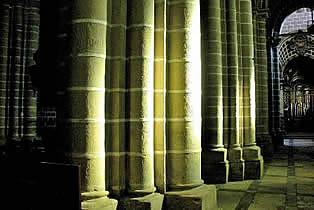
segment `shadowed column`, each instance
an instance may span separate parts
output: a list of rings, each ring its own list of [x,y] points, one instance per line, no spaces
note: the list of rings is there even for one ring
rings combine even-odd
[[[126,171],[126,148],[125,143],[126,139],[125,124],[125,106],[126,84],[126,47],[127,1],[121,0],[108,0],[107,41],[106,72],[105,74],[106,98],[105,128],[106,150],[106,165],[111,169],[106,171],[106,177],[108,188],[114,196],[121,197],[125,191]]]
[[[244,142],[243,155],[245,162],[245,179],[260,178],[263,174],[263,158],[260,149],[256,144],[255,130],[256,126],[255,121],[255,84],[254,55],[253,29],[252,18],[252,11],[251,0],[240,0],[241,24],[241,39],[242,56],[243,90],[243,134]]]
[[[229,141],[228,158],[230,165],[230,180],[244,180],[244,162],[242,156],[242,148],[240,147],[239,130],[239,108],[240,110],[239,101],[239,86],[238,75],[239,71],[238,52],[238,39],[237,12],[237,0],[227,0],[227,29],[228,51],[228,64],[229,96],[229,113],[228,117],[229,125]]]
[[[262,150],[262,154],[269,156],[272,156],[273,152],[273,148],[272,141],[271,137],[269,133],[269,106],[268,101],[269,93],[268,80],[267,57],[266,34],[266,20],[268,16],[267,12],[262,13],[258,11],[256,15],[257,37],[256,36],[257,42],[257,52],[256,56],[257,66],[256,72],[258,72],[258,76],[259,82],[256,86],[259,97],[258,109],[259,115],[259,122],[256,127],[260,129],[256,136],[258,145],[260,145]]]
[[[0,61],[1,59],[0,66],[0,84],[1,82],[0,91],[0,145],[4,145],[6,142],[6,116],[7,96],[6,89],[8,88],[7,79],[8,58],[9,28],[9,4],[0,3]]]
[[[165,117],[165,106],[166,70],[166,8],[166,0],[155,0],[155,34],[154,39],[155,43],[154,46],[155,51],[154,70],[154,105],[154,115],[155,119],[154,124],[154,141],[155,159],[154,163],[155,171],[155,181],[158,191],[162,193],[166,192],[166,140]]]
[[[205,22],[203,27],[207,34],[203,39],[203,42],[205,46],[205,53],[204,58],[205,58],[202,75],[203,89],[202,116],[203,120],[202,131],[203,134],[202,139],[202,177],[206,183],[224,183],[228,181],[229,165],[227,159],[227,151],[224,147],[223,142],[223,110],[222,63],[222,52],[221,29],[221,7],[220,0],[214,0],[203,3],[205,4],[201,6],[206,6],[206,11],[203,18]]]
[[[112,209],[117,205],[116,201],[111,200],[106,197],[108,193],[105,189],[105,179],[104,124],[104,91],[106,44],[107,0],[95,0],[87,2],[84,0],[75,0],[72,4],[72,13],[70,65],[70,79],[67,85],[65,99],[67,103],[65,115],[65,127],[67,146],[67,151],[73,162],[81,166],[81,193],[82,209]]]
[[[128,117],[128,156],[127,160],[128,166],[128,192],[134,194],[147,194],[155,192],[154,181],[154,111],[154,24],[154,1],[140,0],[129,0],[128,5],[127,52],[127,64],[128,104],[126,108],[129,110]]]

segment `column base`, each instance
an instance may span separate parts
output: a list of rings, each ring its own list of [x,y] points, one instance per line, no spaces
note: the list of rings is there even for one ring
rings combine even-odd
[[[261,135],[256,137],[256,141],[258,145],[261,149],[261,152],[264,157],[272,157],[274,153],[274,146],[272,141],[272,137],[269,135]]]
[[[164,196],[164,195],[157,193],[152,193],[152,194],[141,197],[131,198],[123,198],[123,199],[119,201],[118,210],[128,210],[132,209],[151,210],[161,210],[163,206]]]
[[[229,172],[229,162],[227,159],[227,150],[224,148],[217,148],[219,149],[214,149],[207,151],[203,151],[202,154],[202,179],[204,180],[205,184],[219,184],[226,183],[228,182]]]
[[[100,197],[102,198],[98,198],[84,201],[81,203],[81,209],[84,210],[116,210],[117,208],[118,201],[113,199],[110,199],[106,197]]]
[[[242,159],[243,153],[242,148],[238,147],[234,147],[236,148],[230,148],[228,151],[229,169],[229,181],[240,181],[244,180],[244,162],[243,157]]]
[[[263,157],[261,154],[261,151],[259,147],[257,146],[249,146],[243,148],[243,155],[245,162],[245,172],[244,177],[246,180],[249,179],[261,179],[263,175],[264,164]]]
[[[214,185],[203,185],[196,188],[184,191],[168,192],[165,195],[165,199],[164,208],[169,210],[182,209],[204,210],[213,210],[217,209],[217,205],[216,188]]]

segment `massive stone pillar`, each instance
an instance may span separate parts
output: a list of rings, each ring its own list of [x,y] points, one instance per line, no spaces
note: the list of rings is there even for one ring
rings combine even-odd
[[[239,119],[240,106],[239,101],[239,83],[238,79],[239,71],[239,61],[238,56],[239,52],[238,37],[237,12],[237,0],[228,0],[227,3],[227,39],[228,43],[227,47],[228,57],[228,77],[229,101],[228,105],[229,109],[229,114],[227,119],[229,122],[229,141],[228,158],[230,165],[230,180],[243,180],[244,176],[244,169],[243,152],[240,146]]]
[[[177,1],[173,0],[168,3],[167,42],[167,94],[166,98],[167,102],[167,109],[166,114],[167,120],[166,124],[167,128],[167,186],[169,190],[192,188],[203,184],[201,177],[201,82],[200,35],[200,21],[199,0],[187,1]]]
[[[278,39],[274,39],[274,41],[271,46],[271,53],[270,51],[271,59],[271,73],[272,95],[272,99],[271,103],[272,111],[272,126],[273,144],[276,146],[281,145],[282,141],[282,136],[283,132],[281,129],[280,111],[281,97],[281,78],[279,62],[278,47],[279,41]]]
[[[272,156],[273,152],[273,148],[272,141],[270,134],[269,123],[269,106],[268,102],[269,94],[268,78],[267,53],[266,26],[267,12],[260,13],[262,12],[257,11],[256,16],[256,31],[257,29],[256,38],[256,45],[257,51],[255,59],[257,63],[256,68],[256,73],[258,76],[258,81],[256,84],[256,93],[259,98],[259,102],[256,109],[258,113],[258,117],[256,125],[256,128],[259,132],[256,133],[256,140],[258,144],[262,149],[262,153],[268,156]]]
[[[84,0],[77,0],[72,2],[72,20],[71,33],[70,72],[70,78],[66,88],[65,99],[68,103],[65,107],[64,124],[67,146],[67,156],[71,157],[73,163],[81,165],[81,191],[82,209],[114,209],[117,204],[115,201],[111,200],[106,197],[108,193],[105,188],[105,179],[104,124],[104,89],[106,46],[107,0],[88,1],[88,3]]]
[[[26,8],[25,17],[27,21],[26,31],[25,38],[25,52],[24,50],[25,58],[25,70],[29,73],[28,69],[34,64],[34,55],[39,46],[39,24],[40,26],[39,2],[34,1],[33,3]],[[37,134],[37,92],[33,86],[31,82],[30,74],[25,74],[24,81],[24,102],[23,111],[24,115],[23,124],[23,139],[30,141],[36,140]]]
[[[263,159],[260,148],[256,146],[255,125],[255,80],[254,57],[254,49],[252,15],[252,11],[251,0],[240,0],[241,30],[241,34],[242,62],[243,84],[243,136],[244,140],[243,157],[245,161],[245,179],[260,178],[263,174]]]
[[[22,115],[21,117],[22,112],[21,112],[23,93],[23,78],[24,74],[23,69],[23,59],[22,50],[24,47],[24,32],[23,28],[24,20],[24,9],[23,5],[19,3],[15,5],[11,8],[10,26],[9,49],[10,47],[9,60],[9,73],[8,77],[10,82],[8,87],[9,89],[8,97],[9,101],[8,106],[9,115],[8,122],[8,138],[13,142],[20,141],[22,125],[21,123]]]
[[[201,178],[201,82],[200,15],[200,4],[199,0],[185,0],[181,1],[173,0],[169,0],[167,6],[167,47],[166,98],[166,130],[167,151],[166,160],[167,168],[166,172],[167,192],[165,198],[165,209],[182,209],[186,208],[195,209],[216,209],[216,195],[215,186],[211,186],[203,185],[203,181]]]
[[[221,7],[220,0],[213,0],[205,3],[201,6],[206,6],[206,11],[202,19],[206,22],[202,26],[206,31],[203,39],[203,43],[205,48],[204,62],[205,62],[202,74],[202,93],[203,91],[202,114],[203,121],[202,130],[202,176],[206,184],[207,183],[224,183],[228,181],[229,165],[227,159],[227,151],[224,147],[223,140],[223,108],[222,65],[222,54],[221,31]]]
[[[129,111],[128,120],[128,156],[127,160],[128,166],[128,192],[132,194],[147,194],[155,192],[154,179],[154,91],[154,6],[154,1],[140,0],[130,0],[128,4],[127,53],[128,63],[127,62],[128,94],[128,107]]]
[[[117,197],[121,197],[125,191],[126,171],[126,137],[125,121],[126,113],[125,115],[126,77],[126,38],[127,16],[127,1],[121,0],[108,0],[107,41],[106,71],[105,75],[106,97],[105,129],[106,155],[106,166],[113,165],[110,170],[106,170],[106,183],[108,186],[108,190],[111,191],[113,196]]]
[[[9,4],[5,3],[0,3],[0,61],[1,59],[0,66],[0,85],[1,83],[0,90],[0,146],[4,145],[6,142],[6,117],[7,97],[7,93],[6,91],[8,86],[7,83],[7,78],[8,58],[8,54],[9,32]]]
[[[154,154],[155,180],[156,186],[158,191],[162,193],[166,192],[166,139],[165,116],[166,110],[165,112],[166,82],[166,33],[166,0],[155,0],[155,27],[154,42],[155,40],[154,49],[155,49],[154,56],[155,57],[154,64],[154,90],[154,115],[155,119],[154,124],[154,146],[155,156]]]

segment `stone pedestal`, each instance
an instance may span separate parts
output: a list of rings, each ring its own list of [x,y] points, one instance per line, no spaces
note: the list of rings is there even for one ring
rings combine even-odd
[[[158,193],[155,193],[141,197],[131,198],[125,198],[119,201],[118,210],[129,210],[133,209],[148,210],[161,210],[163,206],[164,199],[164,195]]]
[[[243,152],[243,156],[245,160],[245,173],[244,178],[247,179],[259,179],[263,176],[263,172],[264,164],[263,158],[261,155],[261,149],[257,146],[247,146],[249,147],[244,147]]]
[[[202,186],[189,190],[174,192],[170,192],[166,193],[165,197],[164,208],[168,210],[186,209],[201,210],[213,210],[217,209],[216,187],[213,185],[202,185]]]
[[[242,157],[242,152],[243,154],[242,148],[238,147],[234,148],[232,148],[228,150],[229,169],[229,181],[240,181],[244,179],[244,169],[245,169],[244,165],[244,161]]]
[[[229,170],[229,163],[227,160],[227,150],[224,148],[216,148],[218,149],[213,149],[209,151],[203,151],[202,154],[202,178],[206,184],[211,184],[226,183],[228,182]]]
[[[102,198],[93,199],[85,201],[81,203],[81,209],[84,210],[113,210],[117,209],[117,205],[118,203],[116,200],[107,198],[108,197],[100,197]]]

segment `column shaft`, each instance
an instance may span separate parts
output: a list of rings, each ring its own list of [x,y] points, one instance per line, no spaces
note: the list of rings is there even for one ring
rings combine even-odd
[[[31,82],[30,74],[26,74],[24,78],[24,111],[23,128],[24,126],[23,135],[23,139],[32,140],[36,139],[37,133],[36,121],[37,119],[37,93],[35,92]],[[33,56],[38,48],[39,44],[39,28],[40,20],[39,9],[34,5],[30,5],[26,10],[25,14],[27,21],[26,33],[25,48],[25,67],[27,70],[30,66],[34,64]]]
[[[256,126],[255,121],[255,113],[256,109],[255,104],[255,83],[254,54],[254,44],[252,15],[252,11],[251,0],[240,0],[241,24],[241,37],[242,41],[241,45],[242,51],[243,89],[243,133],[244,143],[243,156],[245,160],[245,178],[249,179],[252,178],[260,178],[263,173],[263,159],[261,155],[260,148],[256,145],[255,130]]]
[[[1,59],[0,68],[0,84],[1,82],[0,91],[0,145],[4,145],[6,142],[6,119],[7,96],[7,91],[6,91],[8,87],[7,81],[8,55],[9,33],[9,4],[0,3],[0,61]]]
[[[167,187],[171,190],[175,189],[190,188],[201,185],[203,182],[201,178],[201,82],[201,71],[200,48],[200,6],[198,0],[183,0],[183,1],[169,0],[167,7],[167,68],[166,81],[167,93],[166,100],[167,158]]]
[[[227,182],[228,178],[229,167],[227,159],[227,151],[224,147],[223,136],[223,92],[222,61],[221,16],[221,0],[214,0],[212,1],[204,1],[204,5],[202,5],[205,11],[202,19],[205,23],[203,25],[204,33],[203,43],[205,47],[204,54],[205,52],[205,64],[203,65],[202,80],[203,83],[202,88],[203,95],[202,120],[203,120],[202,131],[202,176],[206,184],[207,183],[223,183]]]
[[[273,148],[272,141],[270,134],[269,125],[269,107],[268,100],[269,96],[268,77],[267,55],[266,36],[266,23],[267,13],[256,13],[257,39],[257,45],[256,43],[257,51],[256,57],[258,77],[259,82],[256,85],[256,91],[259,97],[259,102],[257,105],[258,109],[257,110],[259,118],[258,121],[257,128],[259,131],[256,135],[258,146],[259,144],[262,150],[262,154],[264,154],[268,156],[272,156],[273,152]]]
[[[166,71],[166,9],[166,0],[158,1],[160,0],[155,0],[155,17],[154,50],[155,48],[154,57],[155,57],[154,64],[154,104],[154,116],[155,120],[154,125],[154,141],[155,159],[154,163],[155,169],[155,180],[156,186],[158,191],[162,193],[166,192],[166,140],[165,117],[165,109],[166,85],[165,81]]]
[[[72,3],[72,13],[70,65],[70,78],[66,88],[65,97],[66,102],[64,115],[65,139],[67,143],[66,151],[74,163],[81,166],[81,191],[82,209],[96,209],[105,208],[106,205],[113,206],[117,204],[105,197],[108,193],[105,189],[105,154],[104,150],[105,146],[104,137],[104,97],[105,60],[106,54],[106,32],[107,10],[107,0],[90,1],[87,4],[85,0],[77,0]]]
[[[128,19],[127,38],[129,41],[127,44],[127,54],[128,62],[127,66],[128,90],[129,122],[128,129],[128,145],[129,149],[128,158],[128,192],[133,193],[143,194],[155,192],[154,181],[154,107],[154,23],[154,1],[140,0],[132,0],[128,2]]]
[[[125,108],[126,82],[126,38],[127,16],[127,2],[123,0],[108,0],[107,41],[106,72],[105,76],[106,94],[105,132],[106,146],[106,165],[112,165],[111,170],[106,170],[106,174],[108,190],[110,190],[114,196],[119,197],[122,195],[125,189],[126,173],[126,149]]]
[[[228,0],[227,3],[227,38],[228,44],[227,48],[228,56],[228,73],[229,87],[228,107],[229,109],[228,114],[229,127],[228,129],[229,133],[228,140],[229,142],[228,159],[230,163],[230,180],[243,180],[244,176],[244,162],[242,156],[242,148],[240,147],[239,130],[239,113],[240,109],[239,102],[239,83],[238,79],[239,71],[239,61],[238,57],[239,52],[238,45],[238,36],[237,13],[237,0]]]

